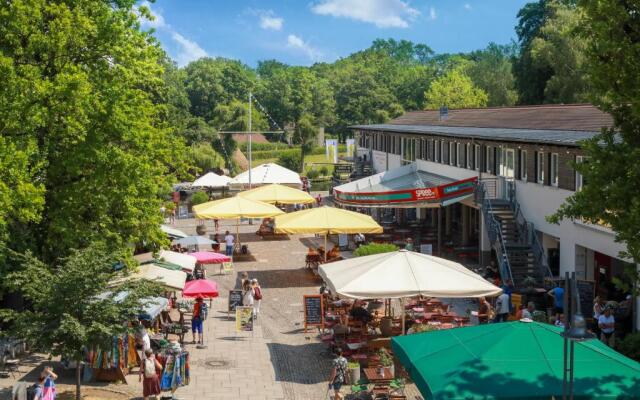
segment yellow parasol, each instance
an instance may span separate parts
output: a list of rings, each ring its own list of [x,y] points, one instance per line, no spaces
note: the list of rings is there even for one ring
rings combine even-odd
[[[237,241],[239,244],[239,229],[238,227],[240,218],[263,218],[276,216],[284,213],[282,210],[270,204],[241,197],[236,196],[234,197],[226,198],[197,205],[192,208],[197,218],[205,219],[237,219],[236,231]]]
[[[275,217],[275,233],[297,234],[308,233],[321,234],[325,236],[325,260],[326,258],[326,245],[327,235],[332,234],[378,233],[382,233],[383,229],[374,219],[367,215],[347,210],[323,206],[325,207],[314,208],[291,213]]]
[[[314,203],[315,199],[309,194],[301,190],[278,184],[269,184],[239,193],[238,195],[244,198],[267,203],[292,204],[305,204]]]

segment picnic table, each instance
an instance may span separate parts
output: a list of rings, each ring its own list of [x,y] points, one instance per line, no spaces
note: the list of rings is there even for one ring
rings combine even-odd
[[[370,382],[374,383],[384,381],[391,381],[394,377],[392,373],[390,368],[386,367],[382,368],[383,374],[379,374],[379,368],[375,367],[370,368],[364,368],[364,372],[366,377]]]

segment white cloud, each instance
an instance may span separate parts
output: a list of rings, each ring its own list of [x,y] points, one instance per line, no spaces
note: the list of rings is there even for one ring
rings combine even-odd
[[[322,57],[322,53],[317,49],[313,47],[308,43],[298,36],[291,34],[287,36],[287,47],[296,50],[303,52],[311,61],[318,61]]]
[[[409,25],[421,12],[411,7],[407,1],[399,0],[322,0],[311,7],[312,11],[317,14],[348,18],[373,24],[380,28],[407,28]]]
[[[434,20],[438,19],[437,18],[437,16],[436,11],[434,7],[430,7],[429,14],[429,19]]]
[[[472,10],[472,8],[471,4],[467,3],[464,4],[464,9],[468,11]]]
[[[171,34],[172,39],[179,45],[179,49],[178,53],[176,57],[176,61],[178,65],[183,66],[191,62],[207,56],[207,52],[198,45],[197,43],[186,38],[177,32],[173,31]]]
[[[269,11],[263,12],[260,16],[260,20],[259,24],[262,29],[269,30],[274,30],[279,31],[283,28],[284,19],[280,17],[275,16],[274,12],[270,10]]]
[[[166,22],[162,14],[152,9],[151,5],[148,1],[144,1],[139,5],[147,7],[154,19],[153,21],[140,16],[141,27],[148,29],[152,28],[157,30],[167,32],[178,48],[176,57],[174,57],[179,66],[183,66],[191,62],[208,55],[206,51],[199,46],[195,41],[188,39],[178,32],[170,25]]]

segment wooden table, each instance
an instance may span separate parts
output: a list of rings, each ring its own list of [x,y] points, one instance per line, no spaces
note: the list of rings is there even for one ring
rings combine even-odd
[[[369,381],[373,383],[383,381],[391,381],[394,377],[391,372],[390,368],[384,367],[383,369],[383,373],[381,376],[378,372],[378,367],[372,368],[365,368],[364,371],[366,377]]]

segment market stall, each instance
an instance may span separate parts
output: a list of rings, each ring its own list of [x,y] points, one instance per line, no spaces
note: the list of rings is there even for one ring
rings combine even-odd
[[[237,195],[251,200],[264,202],[271,204],[312,204],[317,201],[308,193],[298,189],[279,184],[267,184],[269,185],[262,186],[249,190],[243,191]]]
[[[186,272],[193,272],[196,264],[197,260],[192,254],[188,254],[165,250],[161,250],[158,256],[159,260],[168,262],[179,265]]]
[[[207,251],[205,252],[198,252],[190,253],[190,256],[196,259],[199,264],[219,264],[221,273],[225,270],[225,266],[227,266],[232,262],[231,257],[225,255],[220,253]]]

